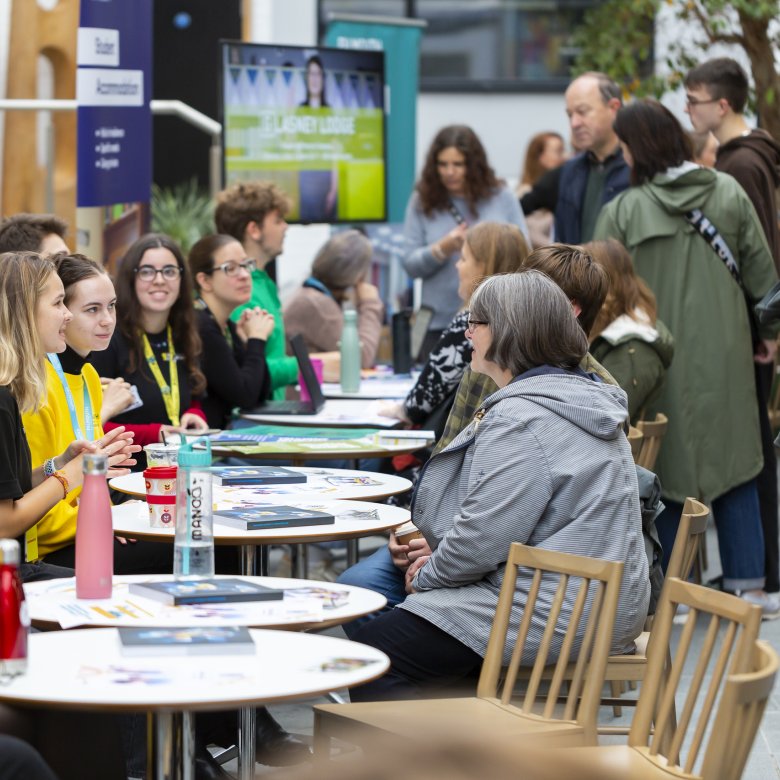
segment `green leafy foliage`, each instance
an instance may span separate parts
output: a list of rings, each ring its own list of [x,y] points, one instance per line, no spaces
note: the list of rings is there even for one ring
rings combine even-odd
[[[167,234],[179,244],[185,255],[196,241],[203,236],[214,232],[213,213],[213,203],[207,193],[198,187],[197,181],[194,179],[171,188],[160,188],[156,184],[152,186],[151,221],[153,231]]]
[[[760,124],[776,137],[780,139],[780,75],[775,64],[774,53],[780,45],[780,25],[771,25],[780,15],[780,0],[604,0],[586,13],[583,24],[575,33],[574,42],[580,52],[575,62],[573,75],[589,70],[599,70],[607,73],[622,86],[626,95],[661,97],[667,91],[677,88],[690,68],[711,56],[710,47],[714,44],[729,44],[743,49],[750,64],[755,95],[750,106],[757,112]],[[655,56],[661,55],[669,72],[663,76],[654,74],[652,68],[654,21],[661,6],[669,6],[676,21],[685,26],[686,34],[678,37],[665,52],[656,52]]]

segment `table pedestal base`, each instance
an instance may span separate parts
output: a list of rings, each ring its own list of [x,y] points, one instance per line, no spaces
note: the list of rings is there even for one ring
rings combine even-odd
[[[154,763],[156,780],[195,780],[195,769],[194,765],[195,751],[194,720],[192,713],[172,713],[162,712],[155,715],[154,738]]]

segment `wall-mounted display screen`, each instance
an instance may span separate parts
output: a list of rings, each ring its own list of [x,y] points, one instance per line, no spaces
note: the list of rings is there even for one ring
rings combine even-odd
[[[293,204],[287,220],[300,223],[378,221],[386,220],[384,89],[384,56],[382,52],[274,45],[221,41],[224,182],[229,185],[238,181],[263,179],[275,181],[289,196]]]

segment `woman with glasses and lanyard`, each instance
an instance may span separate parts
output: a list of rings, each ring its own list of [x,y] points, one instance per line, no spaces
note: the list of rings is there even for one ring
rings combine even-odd
[[[271,395],[271,384],[265,358],[266,341],[274,328],[274,316],[261,308],[244,309],[237,323],[230,321],[231,312],[249,300],[252,288],[251,272],[255,267],[254,260],[248,259],[240,242],[228,235],[210,235],[199,240],[190,250],[188,262],[197,292],[197,324],[203,347],[202,368],[207,380],[207,392],[202,404],[209,426],[222,429],[229,424],[233,408],[252,408]]]
[[[203,412],[194,400],[205,391],[205,378],[199,366],[201,346],[195,322],[191,280],[180,249],[172,239],[162,234],[147,234],[132,244],[121,262],[116,278],[117,302],[117,326],[107,350],[94,355],[93,364],[101,377],[122,377],[137,389],[139,401],[104,426],[108,431],[118,423],[135,432],[135,443],[143,445],[160,441],[165,433],[188,429],[196,433],[208,427]],[[145,458],[139,456],[139,465],[145,464]]]

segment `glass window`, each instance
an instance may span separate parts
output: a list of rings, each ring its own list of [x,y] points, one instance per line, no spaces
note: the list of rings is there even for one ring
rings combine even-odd
[[[571,41],[573,30],[582,22],[585,11],[600,0],[470,0],[463,2],[448,0],[384,0],[368,3],[363,0],[320,0],[320,29],[325,29],[329,12],[415,17],[427,21],[421,49],[421,91],[537,91],[563,90],[568,83],[576,51]]]

